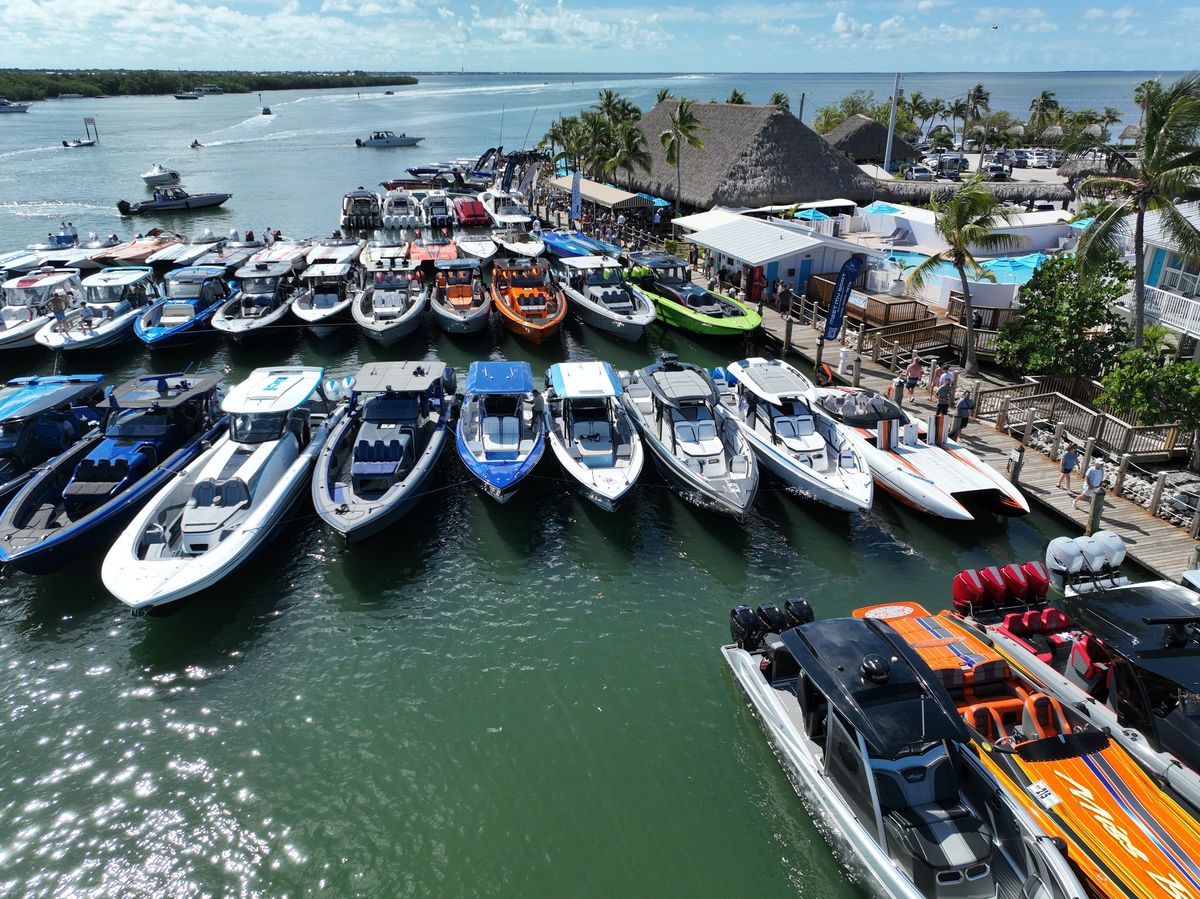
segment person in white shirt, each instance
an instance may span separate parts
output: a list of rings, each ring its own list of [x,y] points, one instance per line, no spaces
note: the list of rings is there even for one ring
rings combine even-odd
[[[1079,501],[1085,497],[1089,499],[1099,493],[1104,482],[1105,476],[1102,458],[1096,458],[1084,476],[1084,490],[1073,499],[1072,509],[1079,509]]]

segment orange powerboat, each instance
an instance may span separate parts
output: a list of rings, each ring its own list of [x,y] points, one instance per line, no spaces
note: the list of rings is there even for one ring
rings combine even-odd
[[[1091,891],[1102,897],[1200,897],[1200,824],[1158,786],[1127,752],[1104,731],[1092,727],[1072,708],[1047,695],[951,613],[932,614],[917,604],[893,603],[856,609],[855,617],[885,619],[921,656],[945,685],[972,734],[982,762],[1047,833],[1064,841],[1068,858]]]
[[[128,241],[109,248],[95,257],[107,265],[142,265],[153,254],[167,247],[184,242],[183,236],[166,229],[155,228]]]
[[[566,304],[558,293],[550,288],[547,264],[533,259],[513,258],[494,262],[491,289],[496,308],[500,311],[502,323],[507,330],[540,344],[558,332],[567,311]]]

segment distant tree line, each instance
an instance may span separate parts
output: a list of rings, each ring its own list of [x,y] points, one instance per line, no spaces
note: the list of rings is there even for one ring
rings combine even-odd
[[[417,84],[417,79],[406,75],[352,72],[346,73],[295,72],[261,73],[230,71],[100,70],[46,71],[13,70],[0,70],[0,96],[15,101],[42,100],[64,94],[80,94],[84,96],[153,95],[173,94],[203,84],[217,85],[229,94],[274,90],[373,87]]]

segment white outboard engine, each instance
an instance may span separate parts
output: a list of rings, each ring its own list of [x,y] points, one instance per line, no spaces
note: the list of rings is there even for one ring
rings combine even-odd
[[[1092,536],[1080,536],[1075,542],[1083,556],[1083,572],[1097,578],[1104,572],[1107,564],[1107,554],[1103,545]]]
[[[1114,584],[1119,580],[1123,580],[1120,569],[1126,555],[1127,549],[1126,544],[1122,537],[1114,532],[1106,530],[1102,530],[1095,533],[1091,538],[1103,548],[1105,556],[1106,572]]]
[[[1074,539],[1066,537],[1057,537],[1048,544],[1045,555],[1046,568],[1050,576],[1050,581],[1054,588],[1061,591],[1083,570],[1084,556]]]

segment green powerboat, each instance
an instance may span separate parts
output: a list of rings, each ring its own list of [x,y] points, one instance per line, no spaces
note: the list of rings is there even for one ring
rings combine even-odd
[[[666,324],[704,335],[715,336],[742,335],[759,328],[762,318],[750,305],[703,288],[691,282],[689,265],[683,259],[659,252],[638,252],[629,254],[629,280],[650,298],[655,305],[658,318]]]

